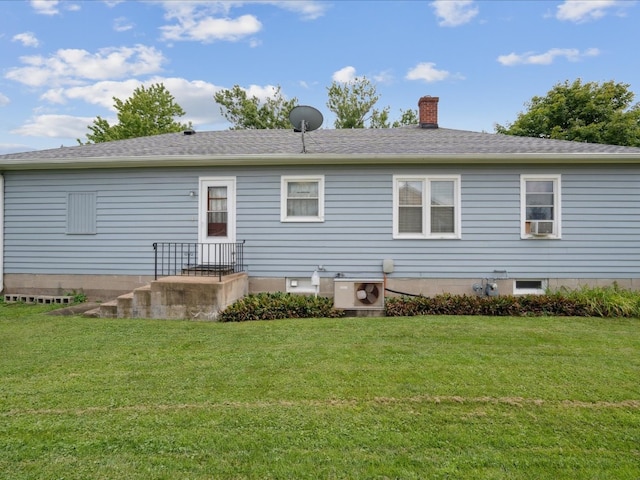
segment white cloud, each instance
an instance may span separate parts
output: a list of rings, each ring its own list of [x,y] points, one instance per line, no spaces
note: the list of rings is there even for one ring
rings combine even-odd
[[[25,56],[20,59],[26,66],[9,69],[5,77],[33,87],[47,85],[69,85],[78,84],[85,80],[102,80],[155,73],[162,70],[161,66],[165,59],[161,52],[152,47],[140,45],[134,47],[104,48],[94,54],[81,49],[61,49],[48,58],[41,56]]]
[[[174,97],[176,102],[183,108],[187,114],[179,120],[183,122],[191,121],[195,126],[207,124],[208,125],[225,122],[220,113],[219,108],[213,99],[213,95],[222,88],[210,83],[198,80],[190,81],[182,78],[172,77],[153,77],[144,82],[134,79],[129,79],[121,82],[113,81],[103,81],[90,85],[51,89],[41,96],[41,99],[57,104],[65,104],[70,101],[80,101],[99,106],[115,114],[113,97],[118,98],[124,101],[131,97],[135,89],[143,85],[147,87],[161,82]],[[247,90],[250,95],[263,99],[274,94],[277,87],[270,86],[262,87],[253,85]],[[96,116],[101,113],[96,112]]]
[[[1,93],[0,94],[0,107],[8,105],[10,103],[10,99],[5,95]]]
[[[80,100],[90,104],[97,105],[115,111],[113,97],[119,98],[124,100],[130,97],[135,89],[143,85],[143,82],[133,79],[122,81],[105,81],[99,82],[89,85],[66,88],[57,88],[46,91],[40,98],[56,104],[64,104],[71,100]]]
[[[52,16],[60,13],[59,7],[63,7],[66,11],[79,11],[82,7],[78,4],[67,1],[63,3],[58,0],[30,0],[31,6],[37,14],[48,15]]]
[[[264,2],[266,3],[270,3],[280,8],[292,11],[298,13],[306,20],[313,20],[322,16],[323,16],[327,9],[327,4],[314,1],[305,0],[293,2],[289,0],[287,1],[280,1]]]
[[[10,133],[26,136],[38,137],[61,138],[80,138],[85,136],[88,130],[87,126],[93,123],[93,118],[81,117],[76,117],[68,115],[56,115],[48,114],[33,117],[29,122],[18,128],[11,131]]]
[[[505,66],[524,65],[522,64],[535,65],[548,65],[552,63],[558,58],[564,58],[569,61],[574,62],[579,61],[586,57],[598,56],[601,52],[596,48],[587,49],[581,52],[577,49],[567,49],[553,48],[544,53],[538,54],[532,52],[528,52],[521,54],[511,53],[507,55],[502,55],[497,58],[498,62]]]
[[[607,14],[607,10],[616,7],[624,8],[633,4],[633,2],[614,0],[566,0],[561,4],[557,6],[556,19],[564,21],[569,21],[579,23],[598,19],[603,17]]]
[[[127,19],[126,17],[117,17],[113,22],[113,29],[118,32],[122,32],[130,30],[134,28],[135,24]]]
[[[259,32],[262,28],[260,21],[253,15],[245,15],[235,18],[230,18],[226,15],[234,3],[213,2],[207,3],[183,1],[184,2],[163,2],[166,12],[164,17],[168,20],[175,20],[175,24],[160,27],[163,40],[180,41],[196,41],[206,43],[217,41],[237,41]]]
[[[60,2],[57,0],[31,0],[30,3],[32,7],[38,14],[49,15],[55,15],[59,13],[58,6]]]
[[[381,84],[390,84],[392,83],[394,79],[393,74],[389,71],[383,71],[381,72],[373,75],[373,79],[376,83]]]
[[[163,39],[167,40],[182,41],[197,41],[207,43],[215,41],[237,41],[245,37],[256,33],[260,31],[262,27],[261,23],[253,15],[244,15],[235,19],[219,18],[214,18],[210,17],[188,22],[181,22],[175,25],[161,27]]]
[[[333,81],[343,83],[347,83],[353,81],[356,77],[356,69],[352,66],[347,66],[333,73],[332,78]]]
[[[230,14],[233,8],[259,3],[273,6],[299,14],[303,20],[313,20],[324,15],[328,7],[328,3],[309,0],[287,1],[279,0],[241,1],[220,1],[202,2],[186,0],[182,1],[161,1],[165,11],[165,18],[174,23],[160,27],[163,39],[170,41],[193,41],[207,43],[218,41],[225,41],[236,42],[256,34],[262,30],[262,23],[255,15],[247,14],[235,17]],[[254,47],[261,44],[255,40],[250,40],[250,45]]]
[[[261,86],[259,85],[251,84],[248,88],[244,89],[249,97],[256,97],[261,100],[265,100],[274,96],[277,90],[277,86],[269,85]]]
[[[445,70],[439,70],[435,68],[436,63],[430,62],[422,62],[409,70],[405,78],[408,80],[421,80],[430,83],[441,81],[451,78],[464,79],[461,75],[454,75]]]
[[[475,6],[473,0],[436,0],[431,3],[432,8],[435,10],[436,17],[439,17],[439,26],[454,27],[470,22],[479,12],[479,8]]]
[[[12,41],[16,41],[21,42],[23,46],[32,47],[36,47],[40,44],[37,38],[32,32],[24,32],[16,35],[12,39]]]
[[[243,15],[235,19],[221,18],[204,18],[197,21],[182,23],[175,25],[160,27],[163,33],[162,36],[165,40],[187,40],[207,43],[219,40],[233,42],[240,40],[245,37],[258,32],[262,29],[262,25],[254,15]]]
[[[205,125],[209,125],[226,123],[226,120],[221,116],[220,109],[213,99],[213,95],[222,88],[211,83],[199,80],[190,81],[182,78],[162,78],[158,77],[149,80],[146,84],[157,83],[162,83],[174,97],[176,102],[181,106],[186,113],[186,115],[178,120],[184,123],[191,121],[195,127],[199,127]],[[268,87],[260,92],[268,92],[269,96],[273,96],[276,87]],[[260,95],[255,95],[261,98],[265,98]],[[250,88],[249,92],[250,96],[252,91]]]

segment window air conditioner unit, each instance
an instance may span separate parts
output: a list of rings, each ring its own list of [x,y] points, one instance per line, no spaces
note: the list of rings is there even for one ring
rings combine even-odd
[[[533,220],[529,222],[530,227],[529,231],[531,235],[538,236],[547,236],[553,234],[554,222],[552,221],[547,221]]]
[[[345,279],[341,278],[334,281],[334,307],[338,309],[351,310],[384,310],[384,282],[379,279]]]

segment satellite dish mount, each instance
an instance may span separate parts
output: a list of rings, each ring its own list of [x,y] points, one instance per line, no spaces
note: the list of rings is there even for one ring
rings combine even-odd
[[[302,153],[307,153],[304,138],[305,132],[318,129],[323,124],[323,117],[320,111],[313,107],[309,106],[296,106],[289,112],[289,119],[294,128],[294,132],[301,132],[302,136]]]

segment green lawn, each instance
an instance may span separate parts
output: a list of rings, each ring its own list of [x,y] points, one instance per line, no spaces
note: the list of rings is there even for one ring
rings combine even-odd
[[[45,307],[0,304],[0,478],[15,479],[424,479],[640,479],[640,319],[441,317],[324,319],[234,323],[140,320],[109,320],[48,316]]]

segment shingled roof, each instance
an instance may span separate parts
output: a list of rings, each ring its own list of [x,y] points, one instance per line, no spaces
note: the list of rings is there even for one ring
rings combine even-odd
[[[421,128],[417,126],[406,126],[401,128],[379,129],[324,129],[307,132],[304,136],[305,154],[302,134],[291,130],[233,130],[167,134],[94,144],[0,155],[0,170],[24,168],[74,168],[94,166],[107,167],[178,163],[182,165],[245,163],[343,163],[356,162],[383,163],[404,160],[411,163],[440,161],[447,159],[460,163],[465,161],[485,163],[492,161],[500,163],[526,158],[552,161],[559,158],[575,161],[621,161],[627,163],[640,163],[640,148],[618,146],[474,132],[441,128]]]

